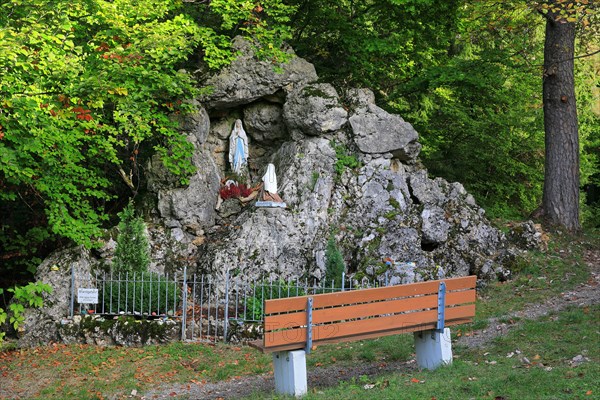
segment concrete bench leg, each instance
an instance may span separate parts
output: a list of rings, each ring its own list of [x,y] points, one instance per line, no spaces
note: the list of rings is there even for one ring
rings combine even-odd
[[[421,368],[424,368],[432,370],[437,368],[438,366],[452,363],[452,358],[451,337],[449,328],[444,328],[443,332],[436,330],[423,331],[414,333],[417,365]]]
[[[297,396],[301,396],[307,393],[306,355],[304,350],[297,350],[295,351],[286,351],[273,353],[273,359],[275,386],[277,393]]]

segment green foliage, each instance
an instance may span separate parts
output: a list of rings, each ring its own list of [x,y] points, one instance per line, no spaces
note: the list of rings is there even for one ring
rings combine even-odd
[[[415,120],[415,128],[421,132],[421,141],[424,146],[422,156],[424,162],[434,176],[441,176],[451,181],[459,181],[475,194],[476,198],[494,214],[512,209],[522,213],[529,213],[539,205],[543,180],[543,137],[541,101],[532,82],[532,76],[516,73],[499,64],[477,59],[455,59],[447,65],[431,70],[414,85],[421,86],[420,99],[415,97],[407,117]],[[515,97],[514,92],[522,93]]]
[[[453,17],[461,1],[434,2],[430,0],[371,0],[358,2],[349,0],[293,0],[288,3],[298,6],[293,18],[293,38],[291,43],[299,55],[314,63],[321,77],[340,84],[374,88],[376,92],[385,93],[392,92],[420,70],[445,57],[451,40],[454,36],[453,29],[456,21]]]
[[[543,32],[535,23],[537,17],[526,12],[509,14],[516,6],[510,2],[490,8],[486,3],[466,5],[459,17],[461,27],[452,47],[453,56],[439,65],[424,70],[401,90],[402,102],[397,102],[397,107],[421,134],[421,142],[424,146],[421,155],[424,162],[433,175],[462,183],[492,215],[528,214],[540,204],[543,181],[543,159],[544,139],[542,101],[539,86],[539,77],[523,64],[541,56]]]
[[[3,263],[3,273],[5,277],[11,277],[16,281],[27,280],[35,274],[37,267],[42,261],[38,254],[44,242],[50,238],[48,231],[41,227],[33,227],[28,230],[23,230],[16,227],[12,226],[13,221],[19,221],[23,212],[18,208],[13,208],[10,211],[0,206],[0,213],[11,213],[4,218],[5,225],[0,225],[0,249],[3,249],[5,256]],[[5,287],[12,286],[12,282],[7,281]]]
[[[581,211],[582,217],[581,215],[582,225],[586,228],[600,228],[600,202],[593,202],[595,203],[588,204],[584,203],[581,207]]]
[[[127,313],[131,313],[135,312],[144,313],[168,314],[173,315],[175,308],[180,297],[180,292],[175,282],[166,282],[165,278],[155,273],[144,272],[138,273],[120,274],[120,282],[109,282],[105,284],[100,288],[99,297],[101,301],[100,310],[106,313],[117,313],[122,311]]]
[[[101,204],[115,197],[111,187],[123,177],[130,177],[125,182],[135,190],[139,163],[154,147],[160,152],[168,168],[184,179],[193,169],[188,159],[191,149],[168,114],[189,112],[190,106],[184,100],[194,96],[191,76],[174,69],[190,55],[200,36],[197,26],[187,16],[176,14],[177,2],[152,0],[141,2],[126,0],[110,2],[95,0],[79,2],[36,0],[25,5],[20,2],[3,3],[0,15],[1,67],[0,142],[0,174],[3,184],[0,199],[10,202],[24,201],[33,209],[45,210],[42,220],[50,233],[90,246],[94,237],[98,236],[100,224],[107,219]],[[120,171],[124,173],[110,176],[109,171]]]
[[[372,88],[383,106],[400,114],[415,126],[421,135],[420,142],[424,145],[421,157],[432,174],[463,183],[492,215],[518,217],[528,214],[540,204],[543,180],[544,134],[539,70],[543,59],[543,21],[539,16],[540,7],[552,2],[487,1],[434,3],[428,0],[368,1],[363,2],[311,0],[291,1],[299,7],[293,19],[294,37],[292,44],[299,54],[314,63],[321,75],[342,85],[365,86]],[[598,76],[597,71],[583,72],[583,65],[594,65],[582,57],[578,71],[578,110],[583,151],[581,178],[600,176],[593,175],[594,155],[597,151],[591,130],[599,124],[587,103]],[[581,14],[580,23],[585,30],[597,32],[597,9],[580,1],[568,12]],[[597,49],[589,44],[594,33],[582,36],[580,53],[590,53]],[[566,2],[553,2],[564,7]]]
[[[585,191],[581,197],[581,222],[584,227],[600,227],[600,128],[600,76],[600,53],[588,60],[582,60],[575,64],[576,92],[578,109],[578,127],[581,150],[580,156],[581,178],[581,186]],[[586,51],[584,46],[579,52]]]
[[[6,311],[2,308],[0,306],[0,328],[6,322],[8,315]],[[5,332],[0,332],[0,342],[1,344],[5,336]],[[0,295],[2,295],[4,291],[2,290],[4,289],[0,288]]]
[[[287,282],[282,279],[277,281],[271,282],[265,280],[251,287],[251,290],[253,295],[247,298],[244,307],[243,319],[257,322],[263,319],[263,305],[265,300],[284,298],[295,296],[303,296],[307,293],[302,289],[295,285],[295,282]]]
[[[0,328],[8,319],[14,330],[17,330],[24,320],[23,314],[26,308],[40,308],[43,304],[43,293],[52,293],[52,288],[50,285],[39,282],[30,283],[25,286],[16,286],[8,289],[7,291],[13,293],[12,301],[8,308],[8,312],[0,308]],[[2,342],[6,332],[0,332],[0,342]],[[3,289],[0,289],[0,294],[3,294]]]
[[[325,252],[325,258],[326,272],[325,276],[326,284],[328,285],[332,282],[334,282],[334,287],[338,288],[341,287],[342,282],[341,281],[343,274],[345,271],[345,265],[343,257],[337,246],[334,235],[332,235],[328,240]]]
[[[346,168],[353,169],[360,167],[360,163],[357,157],[353,154],[349,153],[348,149],[343,145],[330,142],[335,151],[336,155],[336,161],[334,165],[334,169],[336,173],[336,178],[339,180]]]
[[[288,24],[290,20],[290,14],[294,11],[294,7],[286,4],[281,0],[265,0],[260,2],[248,1],[214,0],[210,2],[211,10],[222,18],[221,28],[229,31],[237,29],[254,40],[256,55],[259,59],[277,62],[286,62],[292,57],[282,49],[283,43],[292,37]]]
[[[291,54],[285,51],[284,42],[291,38],[290,16],[295,10],[294,6],[286,4],[281,0],[266,0],[259,3],[254,1],[220,0],[215,0],[208,2],[192,2],[183,5],[187,15],[202,21],[201,34],[202,51],[204,55],[204,60],[210,69],[217,69],[229,64],[237,56],[230,51],[231,36],[242,35],[251,40],[257,59],[271,61],[276,69],[279,63],[285,62],[291,59]]]
[[[146,272],[150,262],[150,247],[145,224],[141,217],[136,217],[133,202],[131,201],[119,215],[121,220],[118,227],[119,231],[115,253],[113,260],[113,265],[116,272],[135,272],[139,273]]]
[[[190,161],[193,146],[178,129],[178,124],[172,116],[193,111],[192,99],[198,94],[193,76],[183,69],[200,46],[201,56],[210,68],[220,68],[236,57],[230,49],[230,36],[241,33],[252,39],[260,57],[277,62],[285,61],[291,56],[280,47],[290,35],[286,25],[292,8],[277,0],[258,3],[229,0],[190,3],[177,0],[87,0],[74,3],[69,1],[32,0],[0,3],[0,213],[0,253],[9,260],[3,269],[20,270],[33,267],[37,262],[30,257],[45,254],[57,239],[64,238],[90,247],[109,221],[108,211],[137,191],[143,179],[143,171],[139,166],[157,151],[165,166],[185,184],[194,169]]]

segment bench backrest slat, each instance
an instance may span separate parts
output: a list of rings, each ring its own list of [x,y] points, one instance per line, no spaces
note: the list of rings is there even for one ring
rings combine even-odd
[[[357,338],[364,334],[389,331],[395,333],[407,332],[419,330],[435,329],[437,318],[437,309],[412,313],[394,315],[381,318],[373,318],[348,321],[326,325],[322,325],[313,327],[313,344],[321,341],[352,337]],[[306,327],[265,333],[265,347],[273,347],[289,345],[297,342],[301,349],[306,341]],[[453,322],[464,323],[475,311],[475,305],[467,305],[446,309],[446,326],[454,325]]]
[[[395,300],[349,305],[343,307],[327,308],[313,310],[313,324],[324,324],[333,321],[340,321],[350,318],[363,318],[387,314],[393,314],[410,311],[416,311],[430,309],[437,307],[438,299],[438,295],[428,295],[424,296],[406,298]],[[284,327],[289,329],[295,326],[301,326],[306,325],[307,318],[305,310],[291,313],[266,316],[264,323],[268,328],[269,331]],[[452,306],[467,303],[475,303],[476,295],[475,289],[461,292],[452,292],[446,295],[446,306]]]
[[[437,293],[439,286],[439,281],[427,281],[410,284],[333,293],[310,296],[313,297],[313,308],[319,308],[360,303],[386,300],[392,298],[397,298]],[[289,298],[269,300],[265,302],[265,306],[264,311],[266,315],[271,314],[303,310],[306,308],[307,295]],[[445,279],[447,291],[475,288],[476,276]]]
[[[437,321],[437,310],[438,292],[440,281],[428,281],[412,284],[335,293],[321,294],[310,296],[313,300],[312,323],[313,343],[337,341],[344,341],[354,337],[370,336],[378,332],[381,336],[391,332],[408,332],[417,330],[434,329]],[[286,347],[286,349],[303,348],[306,341],[307,331],[307,317],[306,310],[308,295],[293,298],[269,300],[265,301],[265,321],[264,348]],[[468,322],[474,316],[476,295],[475,288],[476,276],[445,279],[446,290],[445,313],[445,325],[450,325]]]

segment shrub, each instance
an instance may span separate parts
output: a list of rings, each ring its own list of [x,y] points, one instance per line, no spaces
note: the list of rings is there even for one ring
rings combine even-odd
[[[117,313],[122,312],[129,313],[168,314],[173,314],[180,296],[180,291],[176,283],[171,281],[165,281],[160,275],[155,273],[147,272],[128,276],[129,281],[125,281],[122,274],[119,281],[110,281],[102,285],[99,291],[100,311],[104,313]]]
[[[328,241],[325,253],[326,271],[326,282],[327,284],[333,281],[335,287],[341,287],[341,282],[342,276],[345,271],[345,264],[342,255],[339,250],[336,244],[335,239],[332,235]]]
[[[296,296],[302,296],[306,295],[306,291],[302,288],[299,288],[295,283],[289,283],[282,279],[274,282],[262,281],[262,282],[252,286],[251,291],[252,289],[253,296],[247,298],[244,310],[243,317],[246,320],[258,321],[263,319],[263,305],[265,300],[291,297]]]
[[[23,323],[24,319],[23,313],[27,307],[38,308],[42,307],[43,303],[43,293],[52,293],[52,288],[50,285],[39,282],[30,283],[25,286],[16,286],[13,288],[8,289],[8,291],[13,293],[13,298],[9,308],[8,312],[0,308],[0,328],[8,318],[10,323],[15,330],[18,330],[19,326]],[[0,332],[0,342],[2,342],[6,332]],[[0,294],[2,294],[4,290],[0,289]]]
[[[148,237],[147,237],[145,224],[142,218],[135,216],[133,203],[131,200],[124,210],[118,214],[121,220],[118,226],[119,232],[117,239],[117,244],[113,261],[113,265],[116,271],[121,272],[146,272],[150,262],[150,254]]]

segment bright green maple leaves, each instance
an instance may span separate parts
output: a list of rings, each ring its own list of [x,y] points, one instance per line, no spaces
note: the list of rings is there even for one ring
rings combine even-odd
[[[44,254],[35,250],[52,238],[67,238],[78,244],[92,246],[112,210],[138,191],[143,179],[143,162],[155,152],[160,155],[165,166],[184,183],[193,171],[191,161],[192,145],[178,129],[173,115],[192,111],[197,84],[191,74],[182,69],[198,54],[209,68],[216,69],[227,65],[236,55],[230,48],[231,37],[240,33],[249,37],[263,59],[279,62],[290,56],[281,49],[282,42],[289,37],[288,16],[292,9],[279,0],[252,1],[224,0],[209,2],[188,2],[176,0],[4,0],[0,4],[0,259],[4,260],[2,272],[23,269],[23,260],[32,266],[39,261],[31,257]]]
[[[148,151],[153,147],[160,149],[172,170],[184,178],[193,171],[188,159],[192,148],[168,117],[172,113],[185,113],[190,108],[185,101],[194,96],[193,81],[187,73],[176,71],[175,67],[189,56],[200,39],[200,29],[188,17],[176,13],[177,1],[152,0],[140,2],[131,0],[101,1],[57,1],[35,0],[26,2],[15,1],[2,4],[0,22],[0,123],[1,127],[0,154],[1,201],[24,201],[30,208],[41,209],[52,232],[86,245],[99,233],[99,223],[106,218],[101,205],[115,196],[113,187],[120,171],[131,178],[127,183],[135,192],[138,183],[135,179],[141,150]]]

